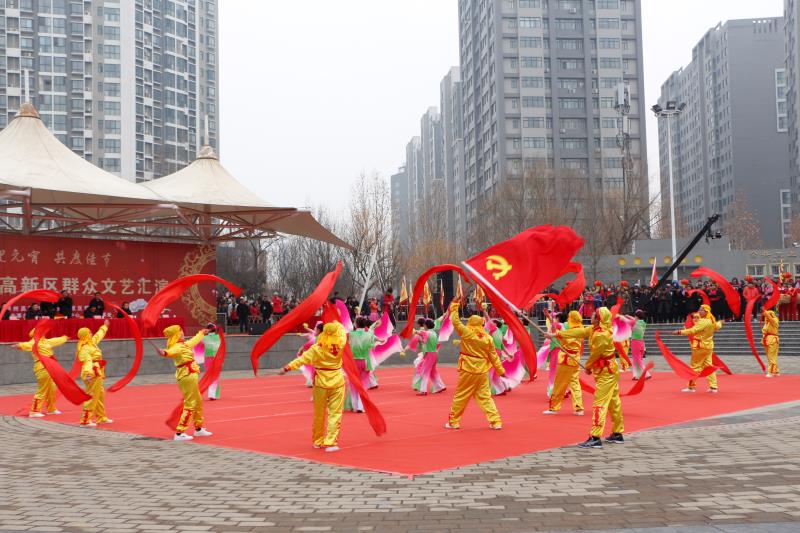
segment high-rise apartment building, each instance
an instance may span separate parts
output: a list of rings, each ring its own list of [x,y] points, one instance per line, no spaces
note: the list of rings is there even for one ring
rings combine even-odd
[[[618,139],[627,139],[634,165],[629,177],[640,180],[643,196],[647,195],[644,83],[642,53],[641,0],[459,0],[461,75],[464,105],[465,197],[464,201],[467,232],[479,219],[481,203],[491,195],[503,180],[541,167],[586,178],[588,190],[594,193],[623,185],[623,159]],[[624,108],[627,114],[623,117],[619,110]]]
[[[789,205],[789,218],[794,214],[800,213],[800,0],[784,0],[784,37],[786,57],[786,122],[789,140],[790,170],[790,201],[784,202]]]
[[[396,241],[406,246],[409,242],[410,219],[409,214],[409,198],[408,175],[405,167],[401,167],[398,172],[392,175],[390,179],[390,191],[392,215],[392,233]]]
[[[675,119],[660,118],[659,130],[662,206],[669,210],[667,120],[671,120],[674,187],[676,216],[689,230],[699,230],[713,213],[722,214],[723,229],[738,223],[736,206],[747,206],[759,224],[762,242],[769,247],[782,247],[788,232],[791,214],[787,93],[787,78],[784,45],[784,26],[782,17],[750,20],[732,20],[710,29],[693,49],[691,64],[672,74],[662,87],[658,104],[665,108],[668,101],[686,104],[685,110]]]
[[[101,167],[130,180],[144,181],[174,172],[194,160],[198,149],[206,141],[204,133],[206,119],[209,133],[208,143],[218,150],[218,125],[217,0],[0,0],[0,129],[14,117],[25,97],[27,79],[31,101],[36,105],[44,122],[60,140],[77,153]]]
[[[444,168],[447,234],[459,244],[464,244],[466,240],[466,228],[464,216],[464,182],[463,178],[464,164],[463,111],[462,86],[459,67],[452,67],[440,84],[440,102],[443,144],[443,162]]]

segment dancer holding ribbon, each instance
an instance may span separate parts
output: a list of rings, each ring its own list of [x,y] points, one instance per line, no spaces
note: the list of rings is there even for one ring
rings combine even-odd
[[[717,330],[721,329],[723,321],[717,321],[711,312],[710,305],[705,304],[700,307],[692,327],[687,329],[676,330],[672,334],[690,337],[691,347],[691,368],[699,374],[707,367],[713,366],[714,335]],[[709,393],[718,393],[718,386],[716,372],[711,372],[707,377]],[[692,378],[681,392],[692,393],[696,392],[696,380]]]
[[[767,379],[781,375],[778,365],[778,356],[780,347],[779,328],[780,321],[774,311],[770,310],[764,310],[762,314],[762,320],[764,324],[762,330],[762,344],[766,352],[768,362],[768,366],[766,374]]]
[[[31,340],[26,342],[12,345],[13,349],[30,352],[34,360],[33,371],[37,381],[38,387],[33,399],[29,414],[29,418],[37,418],[45,416],[42,412],[45,405],[47,406],[46,414],[51,415],[61,414],[56,405],[57,393],[57,386],[43,365],[33,352],[35,328],[28,332]],[[55,359],[53,349],[67,342],[68,336],[39,339],[38,347],[39,357],[49,357]]]
[[[80,376],[86,387],[86,391],[92,398],[84,403],[80,423],[80,427],[94,427],[100,424],[109,424],[114,421],[107,417],[105,407],[105,390],[104,386],[106,362],[98,345],[106,335],[110,322],[107,319],[94,335],[86,327],[78,329],[77,356],[81,365]]]

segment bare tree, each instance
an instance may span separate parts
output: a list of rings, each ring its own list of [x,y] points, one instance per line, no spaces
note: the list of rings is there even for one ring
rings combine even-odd
[[[277,239],[253,239],[237,241],[232,246],[219,246],[217,254],[217,270],[222,278],[232,281],[244,289],[246,294],[259,294],[266,290],[268,253],[277,243]]]
[[[760,236],[760,226],[755,216],[750,210],[746,197],[740,193],[736,193],[734,200],[727,208],[725,214],[723,231],[728,236],[733,248],[741,250],[752,249],[757,249],[763,247],[763,243]]]

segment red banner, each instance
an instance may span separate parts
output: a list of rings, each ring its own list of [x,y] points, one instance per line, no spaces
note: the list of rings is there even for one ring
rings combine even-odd
[[[33,289],[66,290],[73,301],[73,317],[83,317],[83,312],[96,291],[105,300],[120,303],[127,301],[136,315],[156,292],[172,280],[185,275],[202,273],[215,274],[215,247],[180,244],[90,239],[73,239],[42,237],[25,237],[18,235],[0,235],[0,304],[15,295]],[[171,304],[164,315],[184,317],[187,324],[203,324],[215,320],[216,303],[213,284],[189,291],[180,299]],[[11,308],[11,315],[21,319],[30,302],[25,302]],[[112,314],[108,307],[105,315]]]

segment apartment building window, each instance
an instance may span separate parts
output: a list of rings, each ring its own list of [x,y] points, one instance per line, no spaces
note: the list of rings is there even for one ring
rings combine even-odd
[[[545,119],[542,117],[524,117],[523,120],[523,128],[545,128]]]
[[[541,8],[541,0],[519,0],[519,7],[522,8]]]
[[[105,82],[102,89],[104,95],[111,97],[119,97],[121,93],[120,83],[109,82]]]
[[[559,30],[576,31],[583,31],[583,21],[580,19],[566,19],[560,18],[555,20],[555,29]]]
[[[578,118],[564,118],[560,120],[560,128],[566,130],[574,129],[585,130],[586,128],[586,119]]]
[[[777,131],[782,133],[788,131],[787,91],[787,82],[786,69],[780,68],[782,69],[775,69],[776,112],[776,122]]]
[[[584,66],[584,61],[580,59],[563,59],[558,61],[562,70],[583,70]]]
[[[587,159],[576,159],[573,158],[569,159],[561,159],[561,168],[565,169],[580,170],[584,170],[588,169],[588,163]]]
[[[596,9],[619,9],[619,0],[596,0]]]
[[[540,57],[527,56],[521,57],[522,68],[541,68],[543,65],[543,59]]]
[[[573,150],[586,151],[587,147],[587,140],[580,138],[561,138],[561,148],[567,150]]]
[[[102,103],[103,107],[103,113],[111,115],[121,115],[121,103],[119,102],[106,101]]]
[[[620,39],[614,38],[598,38],[598,47],[601,49],[620,49],[621,44]]]
[[[538,17],[519,17],[519,28],[525,28],[529,29],[540,28],[542,27],[542,19]]]
[[[527,88],[544,88],[544,77],[522,77],[522,87]]]
[[[622,158],[606,158],[603,162],[603,167],[607,169],[622,169]]]
[[[614,97],[604,97],[600,99],[600,108],[607,109],[612,109],[614,108],[616,103]]]
[[[104,20],[107,22],[120,22],[120,8],[104,7],[103,12]]]
[[[120,40],[120,28],[112,26],[103,26],[103,35],[106,39],[113,40]]]
[[[581,12],[581,0],[558,0],[558,9],[562,10],[567,11],[574,14]]]
[[[584,79],[578,78],[559,78],[559,87],[563,89],[573,90],[582,89],[585,87],[585,83]]]
[[[108,134],[114,134],[118,135],[121,134],[121,122],[117,120],[104,120],[104,132]]]
[[[620,29],[620,19],[616,18],[599,18],[597,22],[597,27],[600,29]]]
[[[579,39],[557,39],[556,43],[558,49],[565,50],[583,50],[583,40]]]
[[[603,128],[618,129],[619,127],[618,120],[621,121],[621,119],[613,118],[605,118],[601,119],[601,127]]]
[[[520,48],[533,48],[535,49],[542,48],[542,37],[519,37]]]
[[[120,59],[120,45],[106,44],[103,47],[103,55],[108,59]]]
[[[584,98],[560,98],[559,103],[560,109],[565,110],[584,110],[586,106]]]
[[[545,107],[545,98],[542,96],[526,96],[522,98],[522,108],[541,108]]]

